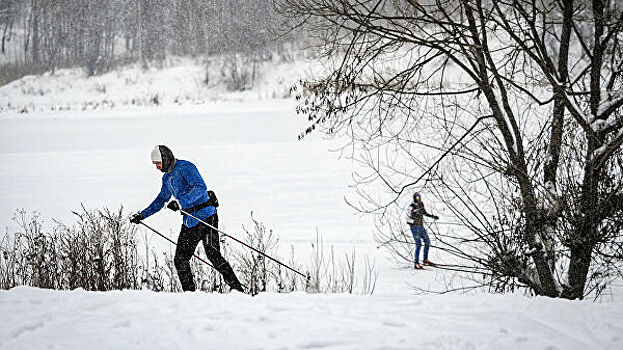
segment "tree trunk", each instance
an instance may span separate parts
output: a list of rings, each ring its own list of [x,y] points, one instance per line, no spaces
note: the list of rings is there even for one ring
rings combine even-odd
[[[8,29],[10,24],[12,23],[12,20],[9,20],[5,25],[3,32],[1,48],[1,53],[4,54],[5,54],[5,44],[7,36]]]
[[[569,299],[583,299],[584,295],[584,289],[587,281],[587,277],[591,261],[592,253],[592,246],[588,244],[580,244],[570,249],[571,250],[570,261],[568,275],[569,282],[563,292],[562,297]]]
[[[32,5],[31,12],[32,10],[31,17],[31,29],[32,41],[31,54],[32,62],[36,65],[38,65],[40,60],[39,53],[39,11],[38,4],[36,0],[32,0],[31,5]]]
[[[546,164],[544,171],[544,180],[545,184],[551,183],[555,187],[562,143],[563,126],[565,109],[564,102],[564,96],[558,91],[554,97],[554,103],[551,135],[548,150],[549,160]],[[562,30],[559,50],[558,71],[560,76],[560,80],[564,82],[568,81],[568,66],[569,46],[572,27],[573,5],[573,0],[569,0],[563,3],[563,26]]]

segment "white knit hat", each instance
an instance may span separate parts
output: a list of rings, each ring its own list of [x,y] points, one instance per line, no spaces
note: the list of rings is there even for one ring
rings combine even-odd
[[[157,145],[151,152],[151,158],[152,162],[162,162],[162,154],[161,154],[159,146]]]

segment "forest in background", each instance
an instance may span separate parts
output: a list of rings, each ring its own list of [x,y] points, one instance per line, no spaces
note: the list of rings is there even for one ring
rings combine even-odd
[[[269,59],[271,50],[293,41],[293,33],[278,36],[273,30],[283,20],[265,0],[81,0],[66,1],[44,0],[1,0],[0,8],[0,86],[27,74],[34,74],[66,67],[84,67],[89,76],[109,71],[120,63],[139,61],[157,64],[170,55],[190,56],[236,54],[244,55],[248,63]]]

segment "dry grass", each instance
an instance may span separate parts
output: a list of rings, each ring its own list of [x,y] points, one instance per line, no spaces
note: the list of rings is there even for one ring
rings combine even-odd
[[[157,252],[144,243],[139,243],[138,236],[145,235],[143,242],[149,242],[148,234],[129,222],[122,208],[112,211],[106,208],[99,210],[88,210],[84,207],[80,213],[75,213],[79,219],[71,226],[55,221],[50,230],[44,231],[40,214],[17,210],[13,219],[20,227],[19,232],[7,233],[0,242],[0,290],[22,285],[59,290],[81,289],[96,291],[131,289],[145,289],[168,292],[182,291],[174,268],[172,252]],[[360,284],[355,283],[355,251],[339,262],[332,253],[327,256],[320,240],[313,247],[311,269],[305,269],[296,262],[294,248],[287,260],[277,256],[279,242],[272,230],[268,230],[265,225],[251,216],[253,224],[242,239],[248,244],[300,271],[307,271],[308,280],[248,249],[233,250],[227,243],[222,245],[222,253],[231,263],[247,292],[252,295],[267,291],[286,292],[304,290],[326,293],[339,292],[369,294],[373,293],[377,274],[367,259]],[[191,263],[198,289],[210,292],[227,292],[229,289],[218,272],[194,259]]]

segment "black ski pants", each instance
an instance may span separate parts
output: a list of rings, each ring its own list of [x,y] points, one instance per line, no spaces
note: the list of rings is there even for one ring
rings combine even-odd
[[[174,262],[182,287],[183,291],[195,291],[196,287],[189,262],[192,257],[199,242],[202,241],[206,253],[209,260],[216,269],[222,274],[225,281],[232,289],[242,291],[242,287],[239,281],[230,265],[220,253],[220,246],[218,231],[200,223],[190,228],[183,224],[178,239],[175,253]],[[205,220],[205,222],[218,229],[218,217],[216,213]]]

